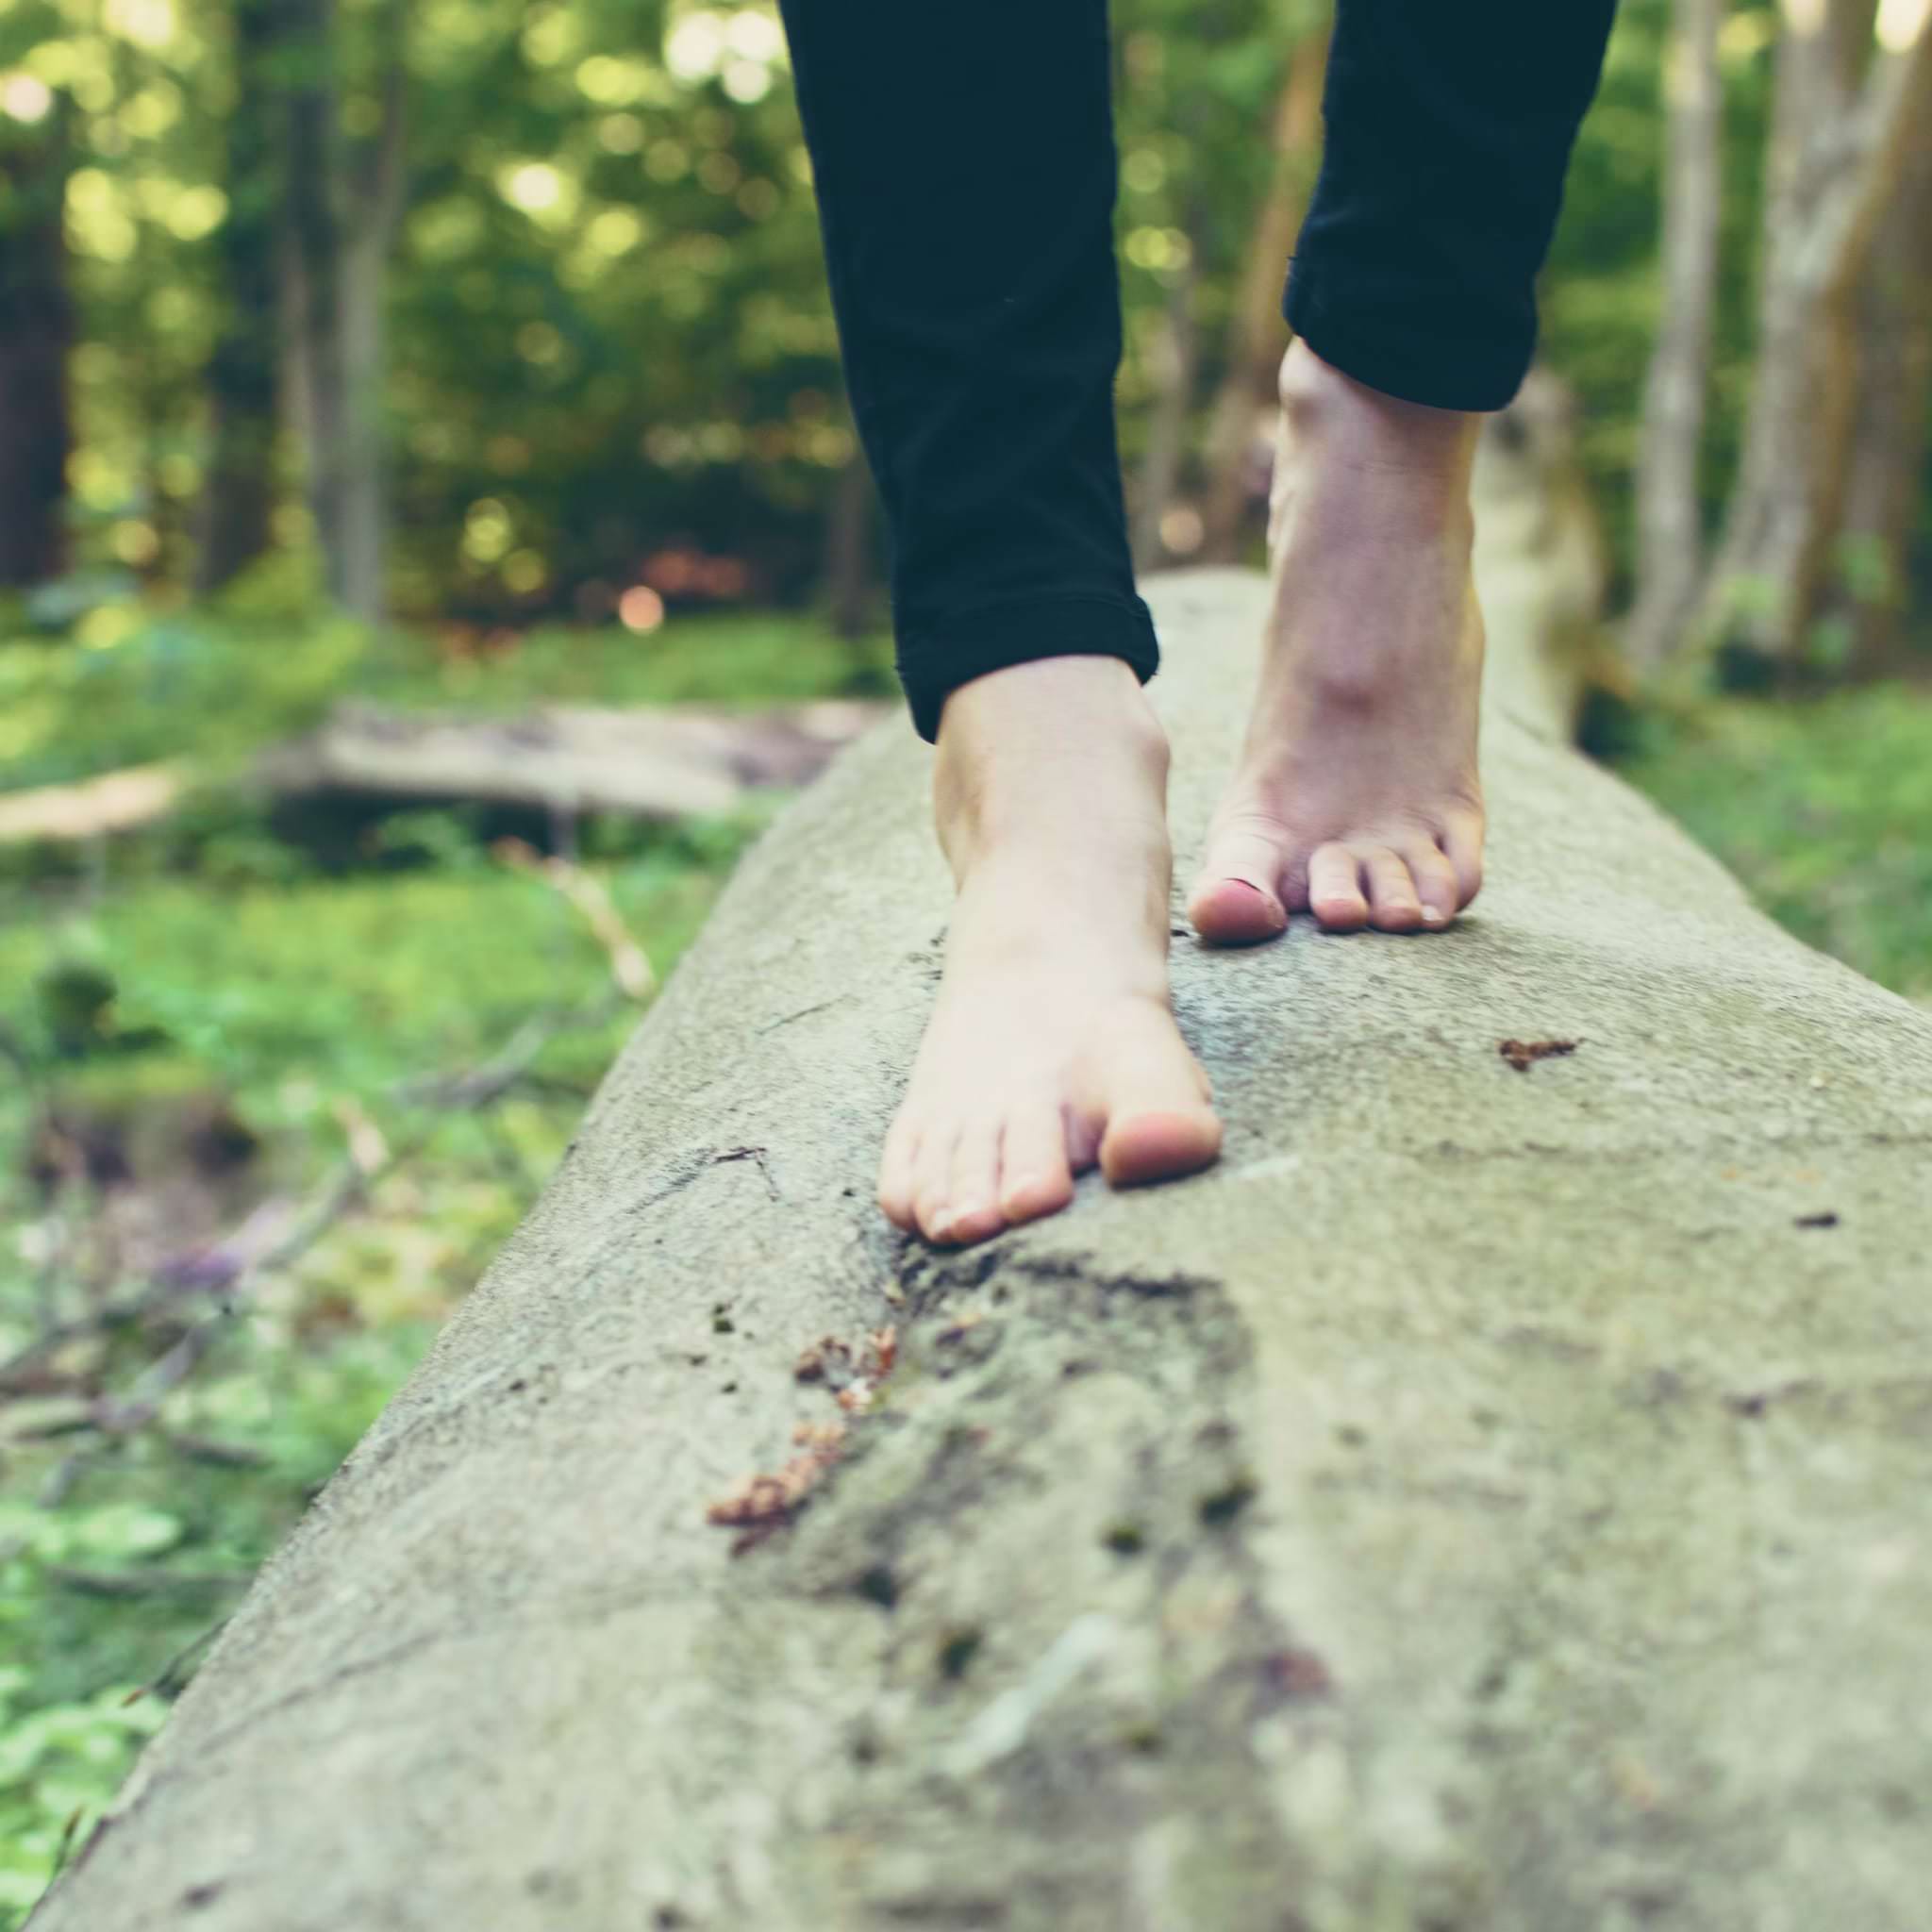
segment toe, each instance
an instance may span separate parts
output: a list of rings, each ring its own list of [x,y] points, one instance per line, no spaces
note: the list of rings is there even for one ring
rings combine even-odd
[[[1423,908],[1407,865],[1396,852],[1388,847],[1368,847],[1361,855],[1361,872],[1368,884],[1371,922],[1381,931],[1404,933],[1415,930],[1423,924]]]
[[[1053,1100],[1043,1098],[1016,1110],[1008,1122],[1002,1147],[999,1208],[1008,1224],[1018,1224],[1058,1211],[1072,1201],[1074,1190],[1062,1108]]]
[[[944,1240],[958,1246],[988,1239],[1005,1224],[999,1205],[1002,1124],[997,1118],[970,1126],[961,1133],[955,1149],[949,1184],[950,1217]]]
[[[1207,1079],[1174,1026],[1171,1015],[1163,1013],[1136,1037],[1118,1043],[1108,1066],[1105,1127],[1098,1151],[1099,1165],[1111,1186],[1133,1186],[1191,1173],[1214,1161],[1222,1143],[1222,1125],[1211,1108]]]
[[[1255,943],[1278,936],[1288,924],[1288,915],[1277,891],[1284,844],[1280,833],[1250,824],[1224,826],[1210,839],[1208,852],[1190,902],[1189,917],[1202,939],[1210,944],[1232,945]]]
[[[1318,847],[1309,858],[1307,891],[1309,908],[1325,929],[1342,931],[1357,929],[1366,923],[1370,909],[1360,887],[1358,863],[1356,855],[1342,844],[1332,842]]]
[[[1425,927],[1439,928],[1452,922],[1462,899],[1456,872],[1445,853],[1432,842],[1417,841],[1403,848],[1402,855],[1413,880],[1422,909],[1422,922]]]
[[[1274,892],[1241,877],[1204,877],[1190,902],[1189,918],[1202,940],[1212,945],[1240,945],[1257,943],[1278,936],[1288,926],[1288,911]]]
[[[920,1135],[908,1110],[902,1109],[893,1121],[882,1151],[877,1189],[878,1205],[889,1221],[908,1233],[914,1228],[914,1175]]]
[[[1223,1135],[1220,1121],[1208,1107],[1198,1104],[1183,1108],[1126,1110],[1113,1119],[1102,1142],[1099,1163],[1109,1184],[1116,1187],[1137,1186],[1191,1174],[1209,1165],[1219,1157]]]
[[[949,1240],[952,1215],[951,1192],[952,1157],[958,1139],[958,1129],[942,1130],[928,1127],[922,1137],[914,1172],[914,1218],[919,1231],[929,1241],[937,1242]]]
[[[1467,907],[1480,891],[1483,879],[1484,823],[1480,812],[1459,811],[1448,815],[1439,842],[1452,867],[1457,880],[1458,908]]]

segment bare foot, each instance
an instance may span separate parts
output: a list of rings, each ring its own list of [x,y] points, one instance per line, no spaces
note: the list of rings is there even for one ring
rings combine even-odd
[[[1282,366],[1283,420],[1271,512],[1273,594],[1267,651],[1241,766],[1215,819],[1190,914],[1204,940],[1231,945],[1279,935],[1291,911],[1310,910],[1325,929],[1443,927],[1479,891],[1484,818],[1476,757],[1483,631],[1472,580],[1469,480],[1480,418],[1404,403],[1353,382],[1297,341]]]
[[[976,679],[951,695],[941,718],[934,788],[940,836],[958,886],[940,997],[881,1160],[879,1205],[895,1224],[933,1241],[963,1245],[1068,1205],[1075,1174],[1098,1164],[1111,1183],[1126,1186],[1189,1173],[1214,1160],[1222,1140],[1204,1075],[1174,1027],[1166,979],[1171,860],[1165,820],[1166,741],[1130,669],[1111,658],[1059,658],[1024,664]]]

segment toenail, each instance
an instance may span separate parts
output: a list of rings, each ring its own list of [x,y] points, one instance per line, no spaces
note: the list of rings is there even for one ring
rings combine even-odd
[[[1425,908],[1423,914],[1424,922],[1433,925],[1440,925],[1447,923],[1449,915],[1438,908]]]

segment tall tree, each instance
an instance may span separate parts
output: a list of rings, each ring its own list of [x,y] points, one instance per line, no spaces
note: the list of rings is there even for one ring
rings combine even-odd
[[[295,343],[296,388],[307,449],[309,498],[332,598],[354,614],[373,620],[384,612],[383,560],[386,515],[381,402],[383,280],[404,199],[404,71],[401,47],[404,20],[400,3],[384,8],[380,33],[381,78],[375,133],[353,145],[341,138],[335,0],[278,0],[289,25],[287,51],[294,79],[287,93],[287,264]]]
[[[226,217],[218,241],[226,312],[208,366],[211,451],[202,506],[197,589],[212,591],[226,583],[265,550],[269,540],[276,425],[279,331],[276,239],[284,180],[280,37],[288,25],[288,10],[272,0],[233,0],[234,95],[225,128]]]
[[[1698,473],[1705,421],[1718,270],[1722,200],[1723,84],[1718,53],[1725,0],[1675,0],[1663,73],[1667,128],[1662,244],[1662,312],[1646,384],[1636,499],[1638,596],[1625,629],[1625,647],[1635,664],[1651,667],[1667,656],[1694,608],[1705,563]]]
[[[0,116],[0,586],[23,587],[58,575],[63,564],[67,463],[72,442],[66,370],[75,325],[68,287],[62,206],[68,171],[67,120],[58,100],[33,124]]]
[[[1845,488],[1840,543],[1841,578],[1832,613],[1842,621],[1854,664],[1868,670],[1883,669],[1896,653],[1912,575],[1912,546],[1926,485],[1928,448],[1932,448],[1932,137],[1921,142],[1887,218],[1858,296],[1857,329],[1862,372]]]
[[[1857,297],[1882,223],[1932,125],[1932,0],[1888,0],[1875,10],[1877,43],[1874,49],[1872,0],[1782,0],[1760,287],[1757,362],[1740,469],[1725,534],[1705,606],[1707,634],[1774,660],[1790,661],[1804,644],[1826,594],[1845,500],[1857,379]]]

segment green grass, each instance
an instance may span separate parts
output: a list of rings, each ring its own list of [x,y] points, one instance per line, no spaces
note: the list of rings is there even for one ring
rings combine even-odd
[[[222,778],[259,746],[311,726],[334,701],[350,698],[410,708],[447,707],[506,714],[544,703],[626,705],[664,702],[773,703],[833,694],[884,694],[892,690],[890,643],[881,636],[850,643],[808,621],[782,615],[675,616],[658,631],[637,636],[618,626],[541,629],[496,640],[472,633],[372,632],[350,623],[230,609],[167,616],[125,605],[93,645],[0,633],[0,766],[8,789],[70,782],[123,767],[177,758]]]
[[[1850,691],[1802,704],[1732,700],[1714,706],[1691,722],[1650,730],[1648,748],[1621,764],[1621,772],[1673,814],[1737,874],[1765,909],[1795,934],[1910,998],[1932,1001],[1932,690],[1894,683]]]
[[[44,1882],[72,1819],[84,1830],[112,1795],[175,1686],[125,1705],[239,1599],[239,1583],[270,1553],[403,1377],[520,1217],[566,1142],[592,1086],[636,1017],[634,1007],[552,1041],[521,1086],[483,1115],[426,1110],[408,1100],[406,1083],[484,1062],[534,1013],[600,1006],[608,982],[605,954],[546,886],[479,858],[472,865],[212,891],[192,878],[147,878],[92,910],[42,906],[41,918],[0,930],[0,1026],[26,1050],[61,1119],[125,1146],[157,1200],[185,1179],[171,1145],[184,1122],[216,1106],[260,1139],[251,1190],[312,1199],[342,1158],[348,1124],[374,1127],[393,1148],[426,1131],[426,1142],[283,1276],[271,1278],[152,1428],[117,1443],[73,1429],[80,1400],[58,1381],[0,1398],[0,1926],[13,1925]],[[30,1117],[19,1095],[1,1108],[0,1360],[29,1342],[44,1311],[65,1319],[142,1291],[142,1278],[117,1276],[84,1238],[101,1205],[85,1188],[69,1189],[55,1210],[25,1176]],[[695,933],[748,826],[662,840],[596,869],[661,974]],[[171,1337],[167,1331],[74,1349],[52,1364],[125,1396]],[[116,1599],[90,1594],[75,1571],[145,1578],[158,1593]],[[47,1284],[42,1255],[61,1216],[81,1227],[72,1262]],[[92,1037],[77,1050],[58,1005],[61,988],[86,987]],[[180,1441],[215,1442],[245,1463],[208,1462]]]
[[[75,1180],[48,1193],[49,1148],[110,1147],[133,1165],[142,1205],[163,1216],[184,1190],[210,1230],[229,1230],[262,1198],[310,1203],[340,1171],[352,1135],[414,1150],[291,1267],[264,1279],[152,1426],[117,1440],[79,1424],[97,1393],[125,1399],[182,1328],[182,1319],[83,1340],[0,1395],[0,1932],[17,1926],[64,1852],[90,1830],[243,1585],[373,1419],[534,1198],[637,1012],[614,1004],[607,954],[559,893],[491,856],[495,820],[467,808],[353,816],[320,840],[274,820],[219,779],[343,695],[511,712],[540,702],[769,701],[886,688],[878,641],[853,647],[802,620],[674,621],[658,634],[544,632],[509,645],[365,635],[342,625],[282,625],[234,614],[145,623],[96,649],[21,638],[0,642],[0,757],[9,787],[61,782],[155,758],[189,758],[212,781],[176,820],[89,855],[0,854],[0,1362],[25,1347],[47,1319],[72,1320],[142,1292],[151,1275],[116,1250],[126,1198]],[[662,977],[689,943],[769,801],[736,818],[667,829],[587,821],[582,856]],[[482,1114],[425,1107],[411,1087],[490,1061],[534,1017],[591,1015],[551,1038],[514,1088]],[[211,1179],[186,1156],[192,1126],[213,1117],[257,1142],[239,1177]]]

